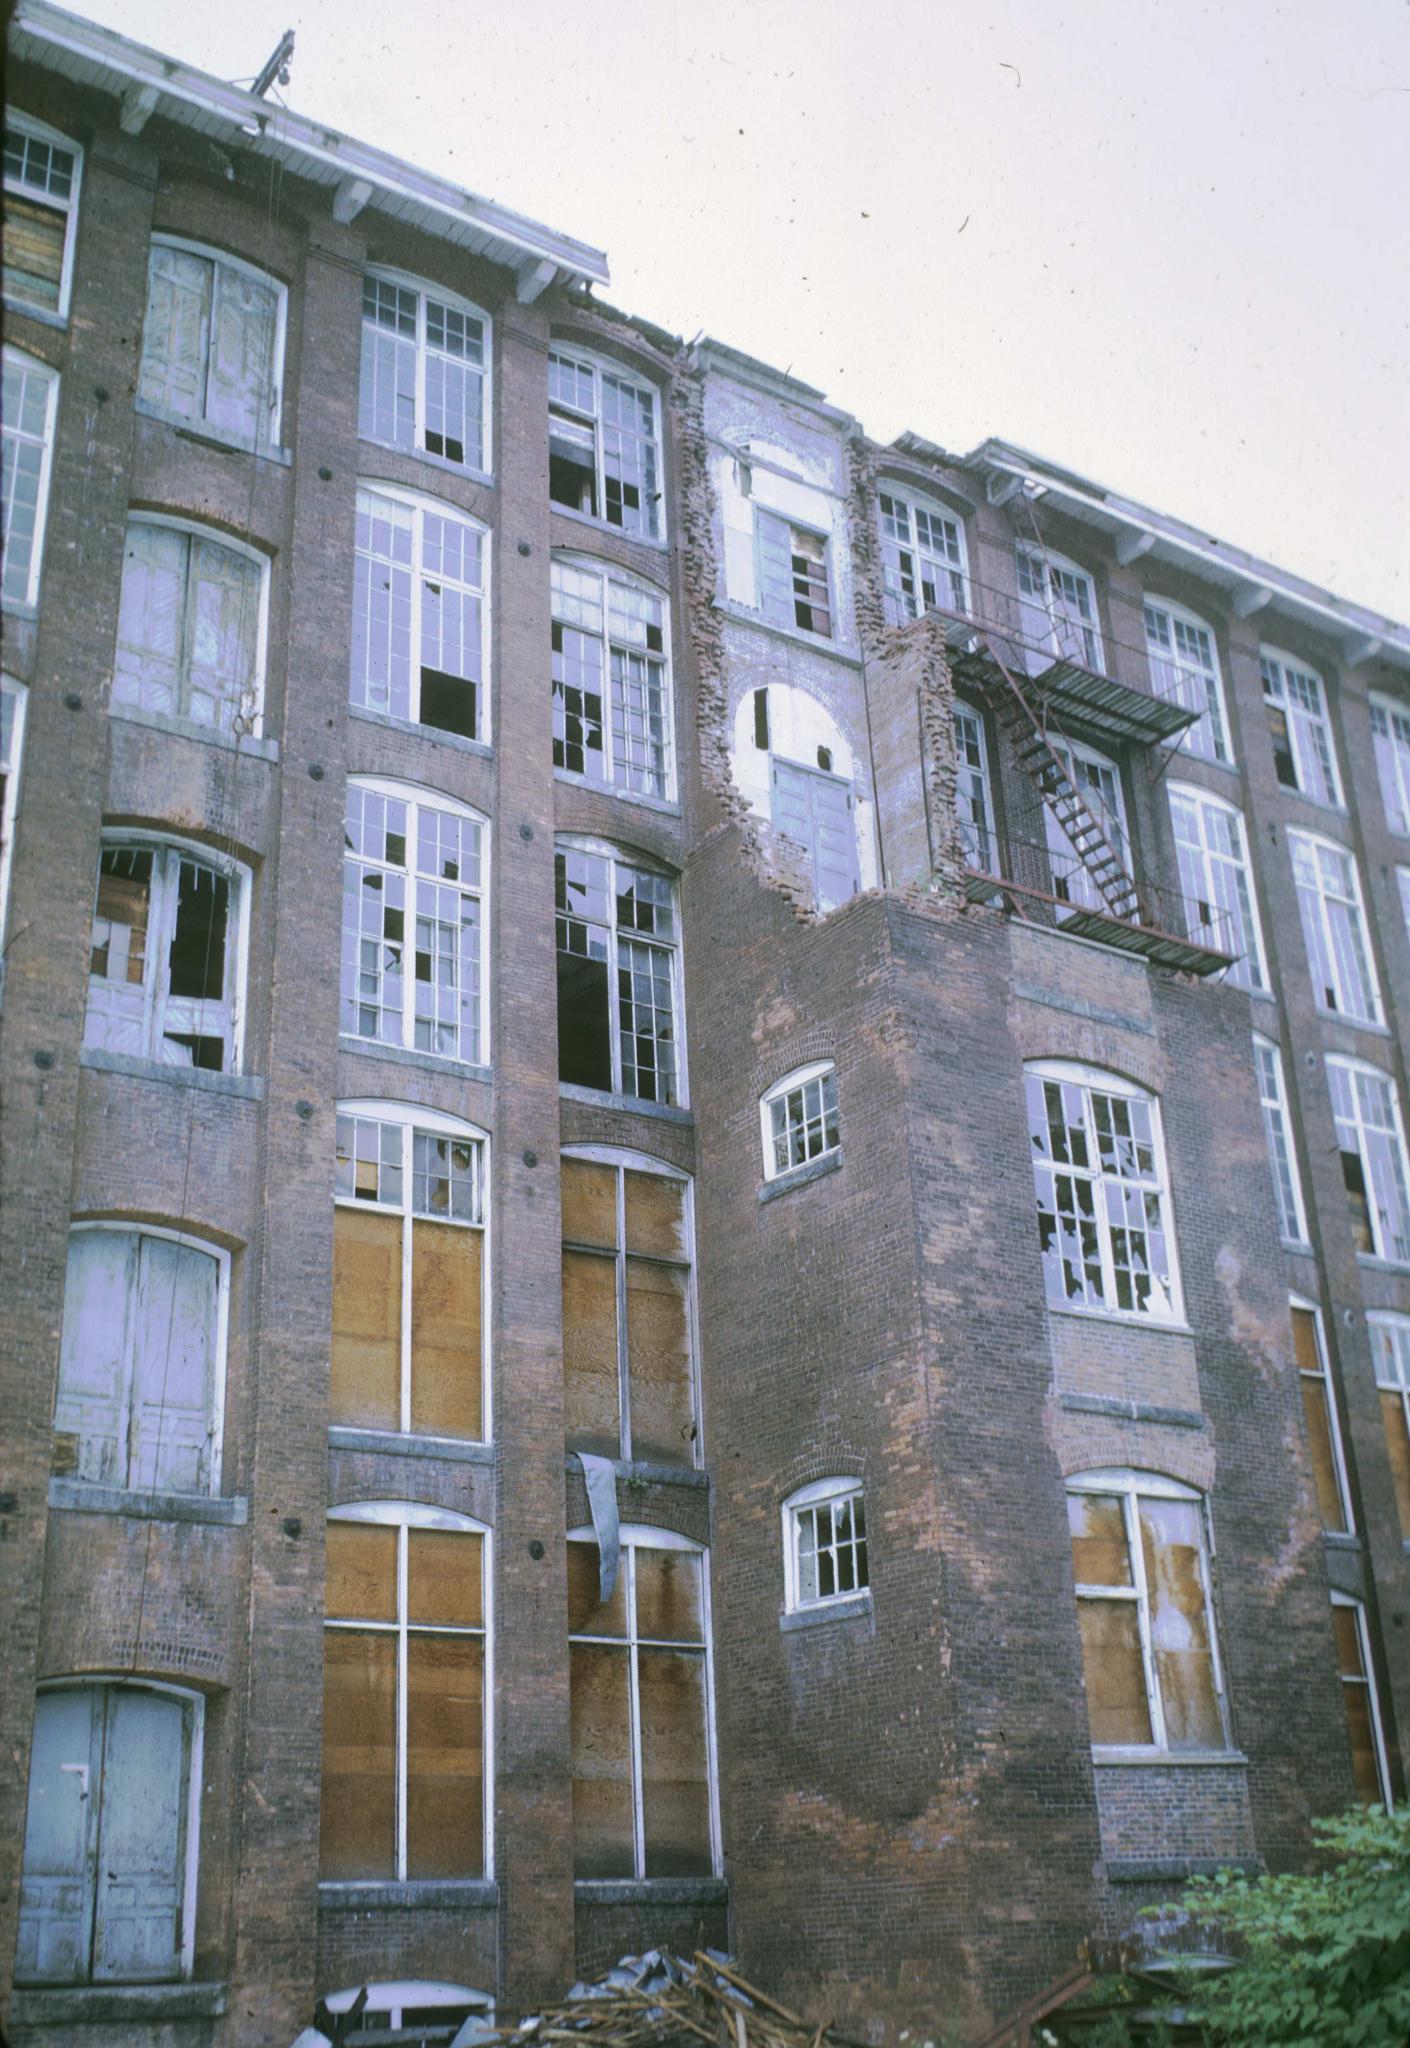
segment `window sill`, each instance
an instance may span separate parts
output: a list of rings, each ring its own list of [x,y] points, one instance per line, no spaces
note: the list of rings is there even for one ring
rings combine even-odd
[[[872,1610],[870,1590],[783,1612],[780,1616],[780,1631],[787,1632],[809,1628],[830,1622],[842,1622],[871,1616]]]
[[[338,1042],[340,1050],[382,1059],[430,1073],[447,1074],[460,1078],[491,1082],[493,1073],[489,1066],[465,1061],[451,1056],[434,1054],[340,1033]]]
[[[287,467],[292,467],[292,453],[275,443],[261,442],[210,422],[134,396],[133,410],[137,414],[173,427],[182,438],[226,452],[244,453]]]
[[[864,666],[860,658],[837,640],[765,618],[762,614],[732,600],[721,603],[717,600],[714,608],[729,618],[781,639],[791,645],[805,647],[859,670]]]
[[[275,762],[279,757],[278,741],[251,734],[227,735],[214,728],[124,703],[110,702],[109,711],[111,717],[166,733],[248,756]]]
[[[1195,1876],[1213,1876],[1225,1870],[1252,1877],[1260,1874],[1264,1867],[1261,1859],[1254,1857],[1191,1857],[1132,1858],[1105,1858],[1104,1867],[1108,1882],[1115,1885],[1184,1883]]]
[[[1410,1271],[1410,1261],[1388,1259],[1378,1255],[1358,1251],[1355,1256],[1358,1267],[1368,1270],[1402,1274]]]
[[[113,1487],[61,1477],[51,1477],[48,1486],[48,1502],[51,1509],[112,1515],[135,1519],[237,1527],[246,1525],[248,1518],[248,1500],[241,1496],[206,1496]]]
[[[224,1983],[177,1983],[126,1986],[109,1984],[27,1989],[17,1987],[12,1997],[11,2024],[37,2026],[132,2024],[143,2021],[167,2021],[221,2017],[227,2010],[228,1986]]]
[[[105,1048],[84,1046],[80,1051],[79,1064],[86,1068],[251,1100],[264,1100],[265,1078],[174,1065],[142,1057],[112,1052]]]
[[[1298,788],[1279,781],[1277,785],[1279,795],[1306,805],[1317,812],[1324,818],[1338,818],[1350,824],[1350,813],[1348,807],[1341,803],[1329,803]]]
[[[693,1113],[688,1109],[666,1105],[618,1093],[593,1089],[574,1084],[559,1082],[560,1099],[574,1101],[605,1108],[653,1117],[693,1127]]]
[[[1313,1248],[1309,1241],[1280,1238],[1280,1243],[1285,1252],[1302,1257],[1313,1257]]]
[[[461,1880],[367,1881],[334,1882],[321,1879],[317,1888],[320,1912],[359,1912],[369,1910],[421,1910],[447,1906],[453,1910],[496,1908],[499,1902],[498,1886],[493,1879],[473,1878]]]
[[[38,600],[21,600],[5,597],[0,607],[6,615],[21,619],[38,621]]]
[[[1193,1336],[1192,1328],[1182,1320],[1153,1316],[1136,1311],[1059,1305],[1048,1301],[1046,1305],[1050,1314],[1057,1315],[1119,1327],[1152,1329],[1166,1334]]]
[[[359,434],[360,446],[378,448],[411,461],[426,464],[432,468],[482,486],[494,488],[494,478],[492,472],[456,462],[420,447],[394,443],[387,443]],[[376,484],[376,477],[367,477],[368,484]],[[382,479],[389,483],[393,479]]]
[[[1145,1404],[1119,1398],[1075,1393],[1059,1393],[1058,1406],[1065,1411],[1093,1414],[1141,1423],[1149,1423],[1203,1430],[1206,1426],[1205,1418],[1199,1411],[1156,1405]]]
[[[1347,1013],[1329,1010],[1319,1005],[1314,1005],[1315,1013],[1320,1020],[1357,1032],[1369,1034],[1389,1039],[1392,1035],[1388,1026],[1383,1023],[1355,1017]]]
[[[1216,759],[1183,747],[1180,743],[1183,734],[1178,734],[1158,743],[1179,760],[1194,763],[1236,776],[1240,773],[1238,763],[1232,759]]]
[[[652,1906],[725,1904],[728,1898],[728,1886],[723,1878],[682,1878],[574,1880],[575,1903],[606,1906],[638,1904]]]
[[[1235,1750],[1217,1751],[1164,1751],[1147,1748],[1106,1748],[1093,1745],[1091,1753],[1094,1768],[1247,1768],[1248,1760],[1244,1754]]]
[[[404,733],[415,738],[487,759],[493,758],[493,750],[489,742],[454,733],[395,715],[356,705],[349,705],[349,717],[383,729]]]
[[[658,537],[632,532],[621,526],[570,507],[550,498],[549,507],[551,514],[567,518],[594,531],[619,538],[629,543],[642,546],[665,553],[669,550],[669,542],[664,536]]]
[[[41,324],[59,331],[66,331],[69,323],[67,312],[58,312],[52,309],[37,306],[6,293],[2,299],[5,307]]]
[[[616,801],[630,803],[661,814],[679,818],[682,814],[681,805],[675,799],[661,798],[640,792],[594,781],[584,776],[575,775],[563,769],[554,769],[555,780],[565,785],[610,798]]]
[[[1341,1531],[1323,1529],[1323,1542],[1330,1547],[1353,1553],[1360,1553],[1364,1547],[1360,1535],[1353,1530]]]
[[[629,1459],[611,1460],[616,1480],[630,1486],[634,1481],[650,1484],[674,1484],[699,1489],[708,1489],[710,1485],[709,1473],[697,1467]],[[565,1473],[575,1476],[580,1472],[578,1451],[568,1451],[564,1463]]]
[[[760,1204],[767,1203],[841,1169],[844,1157],[840,1148],[766,1181],[757,1189],[757,1198]]]
[[[407,1456],[470,1464],[493,1465],[496,1455],[495,1446],[486,1442],[421,1436],[342,1425],[329,1425],[328,1448],[369,1454]]]

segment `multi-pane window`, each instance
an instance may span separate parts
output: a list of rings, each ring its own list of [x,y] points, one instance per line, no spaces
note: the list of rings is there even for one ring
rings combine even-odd
[[[559,1081],[666,1105],[678,1104],[685,1090],[677,1026],[675,890],[668,876],[630,864],[608,850],[564,844],[556,854],[556,918]]]
[[[242,1035],[243,925],[249,876],[239,867],[184,844],[143,842],[114,836],[101,852],[91,942],[85,1046],[181,1066],[228,1072],[238,1070]]]
[[[766,1179],[772,1179],[840,1151],[840,1128],[837,1103],[835,1066],[830,1062],[813,1064],[787,1076],[764,1095],[760,1105]]]
[[[1219,664],[1212,633],[1203,622],[1170,606],[1147,600],[1144,606],[1144,627],[1154,693],[1199,714],[1178,739],[1180,749],[1204,759],[1230,765],[1233,759],[1227,724]]]
[[[961,523],[933,505],[882,491],[879,501],[885,610],[889,623],[900,626],[932,609],[962,612],[968,611],[964,541]]]
[[[218,1492],[225,1338],[225,1254],[169,1231],[83,1224],[70,1232],[54,1425],[52,1470],[58,1475],[110,1487],[190,1494]]]
[[[975,708],[957,700],[953,709],[957,765],[956,806],[961,843],[967,865],[982,872],[994,873],[997,865],[997,848],[994,833],[994,810],[991,792],[983,717]]]
[[[594,784],[665,799],[672,792],[670,680],[666,649],[667,617],[665,599],[648,588],[578,561],[558,560],[551,567],[553,752],[554,768]]]
[[[1389,698],[1373,695],[1369,701],[1371,731],[1387,824],[1397,834],[1410,836],[1410,707]]]
[[[1264,648],[1259,655],[1262,683],[1278,782],[1321,803],[1335,807],[1341,800],[1331,728],[1326,709],[1321,678],[1286,655]]]
[[[480,1525],[450,1510],[388,1502],[369,1502],[330,1510],[327,1526],[323,1728],[319,1876],[324,1882],[448,1880],[488,1875],[487,1735],[488,1729],[487,1533]]]
[[[790,1612],[814,1608],[852,1597],[869,1589],[869,1569],[863,1488],[858,1480],[833,1478],[814,1482],[789,1497],[783,1504],[786,1609]]]
[[[3,357],[3,539],[0,557],[0,589],[7,604],[34,605],[38,594],[59,383],[58,374],[32,358],[7,347]]]
[[[202,1704],[198,1697],[123,1681],[46,1688],[36,1699],[21,1882],[15,1981],[27,1985],[162,1984],[190,1977],[194,1950],[198,1824],[201,1786]]]
[[[1040,1244],[1047,1297],[1052,1306],[1134,1314],[1170,1320],[1179,1314],[1179,1298],[1157,1103],[1154,1099],[1109,1075],[1059,1062],[1028,1067],[1025,1078],[1037,1200]]]
[[[487,1436],[484,1395],[486,1144],[482,1134],[450,1119],[384,1102],[343,1103],[337,1114],[330,1420],[336,1424],[398,1433],[477,1439]]]
[[[1305,1214],[1280,1053],[1277,1045],[1255,1034],[1253,1041],[1269,1160],[1282,1239],[1299,1246],[1307,1242]]]
[[[1378,983],[1367,940],[1359,882],[1353,855],[1333,842],[1291,830],[1287,835],[1315,998],[1318,1008],[1363,1023],[1378,1025],[1383,1021]]]
[[[1410,1542],[1410,1317],[1384,1312],[1371,1312],[1366,1316],[1401,1536]]]
[[[1026,665],[1037,671],[1057,660],[1066,660],[1099,672],[1103,666],[1102,644],[1093,584],[1085,572],[1066,559],[1021,545],[1016,550],[1020,629],[1024,640]]]
[[[1248,858],[1244,821],[1239,810],[1193,786],[1171,783],[1168,794],[1189,936],[1235,956],[1228,978],[1242,987],[1266,991],[1268,980]]]
[[[578,1880],[708,1877],[717,1867],[706,1556],[692,1545],[661,1530],[623,1525],[619,1575],[608,1600],[601,1597],[598,1549],[584,1531],[571,1535],[567,1547],[574,1867]]]
[[[138,398],[184,418],[200,421],[250,442],[273,444],[279,429],[285,290],[268,276],[213,250],[154,237],[151,249]]]
[[[1325,1530],[1335,1533],[1350,1533],[1354,1526],[1334,1393],[1330,1378],[1320,1312],[1313,1305],[1293,1300],[1291,1310],[1294,1345],[1319,1512]]]
[[[483,473],[489,468],[486,390],[490,325],[484,315],[466,303],[392,273],[368,273],[364,279],[358,431],[362,439],[434,456],[461,468]]]
[[[1397,1089],[1392,1077],[1365,1063],[1329,1054],[1326,1064],[1344,1183],[1351,1209],[1353,1234],[1358,1252],[1410,1265],[1410,1183]]]
[[[1080,742],[1054,739],[1051,743],[1068,776],[1125,872],[1131,874],[1132,862],[1120,772],[1116,763]],[[1062,901],[1098,911],[1106,909],[1106,900],[1051,803],[1043,803],[1044,828],[1054,892]]]
[[[1333,1624],[1356,1794],[1361,1804],[1390,1806],[1392,1802],[1386,1749],[1364,1605],[1351,1597],[1333,1590],[1331,1596]]]
[[[46,127],[6,113],[4,142],[3,281],[5,298],[14,304],[64,316],[68,309],[82,156],[76,145]]]
[[[113,701],[229,734],[258,730],[260,721],[268,564],[252,551],[217,539],[198,528],[135,517],[127,526],[112,693]]]
[[[776,624],[794,626],[824,637],[832,637],[832,616],[826,535],[794,524],[778,514],[755,505],[755,529],[760,608],[765,618]]]
[[[352,1037],[478,1064],[484,1056],[482,872],[482,821],[467,808],[439,795],[433,800],[408,785],[352,779],[347,786],[340,1029]]]
[[[1228,1746],[1227,1713],[1214,1624],[1204,1503],[1194,1490],[1154,1474],[1098,1471],[1069,1481],[1068,1512],[1091,1736],[1094,1747],[1136,1748],[1177,1753],[1223,1750]]]
[[[1397,866],[1395,870],[1398,891],[1407,938],[1410,938],[1410,868]]]
[[[5,675],[0,678],[0,949],[4,938],[23,746],[28,692],[24,685]]]
[[[566,1439],[570,1449],[608,1457],[689,1466],[699,1461],[691,1272],[690,1185],[685,1179],[633,1154],[565,1155],[562,1161],[562,1280]]]
[[[357,492],[350,692],[352,705],[471,738],[485,738],[486,600],[489,536],[478,524],[440,504],[381,487],[362,486]]]
[[[557,348],[549,356],[549,494],[552,502],[622,529],[625,533],[653,539],[662,536],[660,435],[657,397],[650,387],[587,356]]]

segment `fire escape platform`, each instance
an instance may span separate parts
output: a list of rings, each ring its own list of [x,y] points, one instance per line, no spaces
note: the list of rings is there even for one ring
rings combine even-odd
[[[975,904],[992,903],[999,898],[1008,911],[1025,920],[1143,958],[1155,965],[1205,977],[1220,974],[1234,964],[1232,956],[1216,948],[1145,923],[1119,919],[1108,909],[1076,904],[1042,889],[976,870],[967,872],[964,887],[967,900]]]
[[[1199,713],[1190,707],[1060,657],[1036,674],[1027,674],[1022,650],[1014,647],[1012,669],[1023,678],[1023,690],[1040,722],[1051,707],[1063,726],[1095,739],[1150,744],[1173,738],[1194,722]],[[947,636],[955,650],[954,677],[980,689],[1003,684],[1003,668],[983,643],[973,645],[973,632],[956,622]]]

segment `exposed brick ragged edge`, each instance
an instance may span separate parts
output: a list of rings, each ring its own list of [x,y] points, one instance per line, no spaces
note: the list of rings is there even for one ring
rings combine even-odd
[[[744,858],[760,883],[784,898],[800,923],[817,923],[808,879],[800,875],[786,842],[776,842],[766,822],[757,818],[733,781],[730,759],[728,695],[723,625],[716,603],[718,568],[713,531],[713,501],[704,418],[704,376],[682,352],[676,363],[670,396],[674,422],[679,478],[679,543],[682,583],[697,680],[696,723],[702,784],[726,821],[737,829]]]
[[[877,520],[877,465],[873,445],[860,435],[853,435],[847,442],[851,539],[854,573],[854,610],[864,662],[883,660],[894,647],[897,632],[887,624],[884,610],[882,561]]]
[[[958,815],[958,767],[954,715],[955,696],[944,628],[932,615],[908,630],[924,636],[920,712],[923,749],[923,769],[932,824],[933,894],[964,907],[965,856],[960,834]]]

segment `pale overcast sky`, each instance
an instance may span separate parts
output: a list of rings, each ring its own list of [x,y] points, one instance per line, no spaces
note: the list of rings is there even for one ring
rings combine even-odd
[[[701,329],[813,382],[883,440],[909,427],[958,451],[995,432],[1395,617],[1410,620],[1410,0],[743,0],[377,0],[91,0],[74,10],[228,79],[250,79],[288,25],[298,33],[288,103],[608,251],[612,301],[689,337]]]

